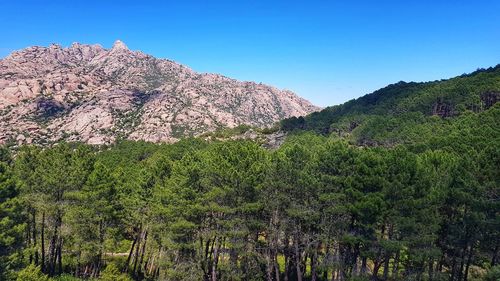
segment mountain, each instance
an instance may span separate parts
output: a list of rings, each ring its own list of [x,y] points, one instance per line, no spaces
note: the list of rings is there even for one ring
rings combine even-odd
[[[66,49],[54,44],[48,47],[30,47],[13,53],[0,61],[0,142],[33,143],[41,144],[63,140],[84,142],[94,144],[110,143],[119,138],[157,142],[163,141],[172,142],[184,136],[196,135],[225,127],[234,127],[242,124],[254,126],[268,126],[284,118],[304,115],[320,109],[291,92],[252,82],[242,82],[216,74],[199,74],[184,66],[169,60],[159,59],[141,52],[129,50],[125,44],[118,40],[111,49],[105,49],[99,45],[86,45],[74,43]]]
[[[326,135],[332,135],[347,139],[358,145],[378,145],[391,146],[397,144],[420,144],[432,142],[435,148],[438,139],[451,138],[457,143],[467,137],[474,138],[489,133],[485,137],[496,140],[500,139],[500,107],[497,103],[500,99],[500,65],[486,69],[479,69],[472,73],[449,79],[422,83],[410,82],[398,82],[359,98],[351,100],[341,105],[328,107],[322,110],[303,117],[294,117],[286,119],[281,122],[281,130],[289,132],[312,131]],[[481,144],[480,140],[472,140],[468,143]]]

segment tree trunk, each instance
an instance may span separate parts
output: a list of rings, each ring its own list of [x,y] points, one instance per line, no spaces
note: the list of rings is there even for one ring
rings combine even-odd
[[[81,252],[82,251],[78,250],[77,257],[77,264],[74,276],[77,277],[82,277],[81,272]]]
[[[342,281],[346,280],[348,272],[347,267],[347,262],[348,264],[350,258],[349,256],[349,252],[345,245],[340,245],[338,246],[337,255],[337,259],[339,263],[339,267],[337,276],[337,280]]]
[[[326,246],[325,253],[325,257],[324,255],[323,260],[328,259],[330,255],[330,246],[328,242],[325,242]],[[327,281],[328,281],[328,267],[324,267],[322,271],[322,280]]]
[[[373,262],[373,266],[372,277],[373,280],[378,280],[378,273],[383,263],[383,260],[379,260],[378,256]]]
[[[45,212],[43,212],[42,215],[41,235],[41,268],[42,272],[46,273],[45,262]]]
[[[53,236],[50,240],[49,245],[49,249],[47,265],[49,267],[47,268],[48,274],[49,276],[53,276],[54,272],[54,266],[55,248],[55,243],[54,238]]]
[[[399,264],[400,253],[399,249],[396,253],[394,260],[393,268],[392,273],[392,279],[397,280],[398,276]]]
[[[25,232],[25,244],[26,248],[28,248],[37,249],[34,247],[32,247],[32,240],[31,236],[32,230],[32,223],[29,218],[27,221],[27,224]],[[32,264],[34,259],[34,256],[32,251],[30,251],[29,258],[29,264]]]
[[[297,230],[294,236],[294,240],[295,258],[295,262],[297,278],[297,281],[302,281],[301,259],[301,255],[299,247],[299,243],[298,232]]]
[[[237,269],[238,267],[238,252],[232,247],[231,247],[229,255],[230,255],[230,262],[231,266],[233,269]],[[237,243],[235,239],[232,240],[234,246]]]
[[[216,237],[214,246],[213,249],[212,271],[211,269],[211,281],[217,281],[217,272],[218,256],[219,252],[218,254],[219,246],[218,248],[219,241],[218,237],[217,239]]]
[[[58,270],[58,274],[61,274],[63,272],[62,263],[62,248],[63,240],[60,236],[57,248],[57,256]]]
[[[462,250],[462,253],[460,259],[460,265],[457,277],[457,280],[461,280],[463,275],[462,276],[465,264],[465,258],[468,246],[468,244],[467,242]]]
[[[429,280],[433,280],[434,271],[433,267],[434,263],[434,260],[431,258],[430,257],[428,264],[428,272]]]
[[[443,252],[436,267],[436,271],[438,272],[442,272],[444,263],[445,261],[445,255],[444,250]]]
[[[142,266],[146,249],[146,245],[147,241],[148,233],[149,232],[145,231],[142,247],[141,254],[141,256],[139,264],[139,273],[141,270]]]
[[[213,239],[209,239],[208,241],[211,241],[208,248],[209,250],[207,257],[206,264],[207,262],[206,268],[207,266],[207,280],[210,280],[212,277],[212,270],[214,255],[214,250],[216,246],[216,242],[218,238],[216,235]]]
[[[390,262],[390,255],[388,254],[387,253],[384,261],[383,275],[383,279],[386,280],[388,279],[389,266]]]
[[[380,269],[383,264],[383,260],[379,260],[378,262],[374,262],[372,274],[372,279],[374,280],[378,280],[378,273]]]
[[[222,239],[221,243],[219,243],[218,248],[217,260],[217,264],[218,265],[220,253],[221,253],[221,249],[226,249],[226,239],[225,237],[223,238]],[[220,268],[217,266],[217,274],[219,278],[221,275]]]
[[[60,210],[58,210],[56,214],[56,221],[54,237],[54,248],[55,246],[52,266],[53,268],[52,269],[53,275],[56,271],[56,266],[59,266],[58,261],[60,261],[60,255],[63,255],[60,253],[62,246],[60,245],[61,243],[61,236],[60,231],[62,223],[62,215]],[[61,267],[61,272],[62,270],[62,265]]]
[[[456,257],[454,256],[452,260],[451,271],[450,281],[454,281],[455,280],[456,270]]]
[[[365,276],[367,272],[367,259],[366,257],[362,257],[362,261],[361,265],[360,274],[363,276]]]
[[[496,264],[497,259],[499,250],[499,246],[497,245],[496,245],[492,256],[491,263],[491,267],[494,267]]]
[[[136,274],[137,266],[139,258],[139,249],[142,242],[143,241],[141,241],[144,234],[144,231],[140,230],[142,231],[137,235],[139,235],[136,250],[135,248],[134,263],[132,274],[133,272],[134,276]]]
[[[153,270],[155,267],[155,262],[158,255],[158,260],[160,258],[161,254],[161,246],[158,250],[158,254],[159,255],[153,254],[151,259],[148,264],[147,273],[148,275],[153,277],[154,279],[154,276],[152,276],[153,272]]]
[[[208,239],[205,243],[205,248],[204,259],[202,259],[201,264],[202,269],[204,274],[204,280],[208,281],[210,277],[209,278],[210,272],[209,266],[210,256],[210,239]],[[203,240],[200,236],[200,243],[202,249],[203,247]]]
[[[305,276],[307,266],[308,256],[309,252],[308,254],[305,249],[300,252],[303,253],[301,265],[302,275],[303,279]]]
[[[275,274],[276,281],[280,281],[280,272],[279,265],[277,259],[277,254],[275,251],[273,259]]]
[[[153,274],[153,278],[158,278],[159,274],[159,271],[162,258],[163,249],[160,246],[160,250],[158,256],[158,265],[156,267],[155,274]]]
[[[267,281],[273,281],[273,271],[274,265],[273,265],[271,249],[269,248],[267,249],[266,260],[266,277]]]
[[[464,277],[464,281],[467,281],[468,279],[468,275],[470,266],[472,261],[473,253],[473,246],[471,246],[469,250],[469,255],[468,253],[467,261],[465,269]]]
[[[99,222],[99,251],[97,257],[97,266],[98,270],[97,271],[97,275],[98,275],[102,266],[103,253],[104,243],[104,234],[105,236],[104,223],[102,218]]]
[[[352,256],[351,265],[352,263],[352,269],[351,276],[357,276],[359,275],[358,268],[358,256],[355,252]]]
[[[54,276],[55,272],[57,257],[57,251],[58,247],[57,246],[59,238],[58,239],[59,235],[58,233],[59,231],[59,227],[58,218],[56,218],[56,221],[54,225],[54,232],[52,236],[49,248],[49,274],[50,276]]]
[[[317,266],[318,252],[320,247],[319,246],[319,243],[315,243],[318,244],[314,247],[314,251],[311,257],[311,281],[317,281]]]
[[[284,275],[284,281],[289,281],[290,269],[290,261],[291,259],[290,254],[289,243],[290,243],[288,235],[286,233],[284,243],[284,250],[283,250],[285,262]]]
[[[37,247],[37,238],[36,219],[36,212],[34,209],[32,213],[33,223],[32,231],[33,242],[33,246],[35,250],[34,257],[35,264],[38,265],[39,263],[39,255]]]
[[[133,241],[131,248],[128,255],[124,270],[124,272],[128,272],[129,268],[129,267],[133,253],[135,247],[137,242],[138,242],[139,236],[140,235],[136,235],[134,240]]]

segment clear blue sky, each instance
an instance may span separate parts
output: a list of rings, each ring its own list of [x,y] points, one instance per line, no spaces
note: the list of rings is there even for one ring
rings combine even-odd
[[[231,0],[191,1],[187,0],[167,1],[28,1],[0,1],[0,57],[4,57],[12,51],[34,45],[46,46],[54,42],[66,46],[76,41],[83,43],[97,43],[110,48],[115,39],[122,39],[132,50],[140,50],[158,57],[171,59],[188,66],[199,72],[216,72],[237,79],[261,82],[292,90],[320,106],[338,104],[398,81],[425,81],[450,77],[500,63],[500,0],[434,0],[312,1],[277,1],[267,0],[241,1]]]

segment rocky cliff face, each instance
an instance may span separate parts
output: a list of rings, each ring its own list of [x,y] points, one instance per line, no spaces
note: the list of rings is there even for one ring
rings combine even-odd
[[[158,59],[137,51],[131,51],[120,41],[116,41],[112,49],[105,49],[99,45],[86,45],[75,43],[66,49],[56,44],[46,47],[32,47],[14,52],[0,61],[0,143],[11,141],[19,143],[43,143],[63,140],[72,141],[81,141],[93,144],[111,143],[118,138],[153,141],[174,141],[183,136],[195,135],[225,126],[232,127],[242,124],[266,126],[287,117],[304,115],[319,109],[291,92],[252,82],[242,82],[215,74],[199,74],[186,67],[169,60]]]

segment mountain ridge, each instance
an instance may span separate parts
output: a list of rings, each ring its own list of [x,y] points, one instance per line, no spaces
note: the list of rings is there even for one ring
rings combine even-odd
[[[284,118],[304,115],[320,109],[288,90],[282,90],[259,83],[236,80],[214,73],[198,73],[187,67],[168,59],[159,59],[138,51],[132,51],[118,39],[110,50],[97,44],[93,45],[74,43],[65,48],[55,44],[45,47],[34,46],[14,52],[0,60],[0,142],[35,143],[57,142],[62,140],[79,141],[95,144],[110,143],[120,138],[158,142],[171,142],[183,137],[202,134],[223,127],[234,127],[240,125],[266,127]]]

